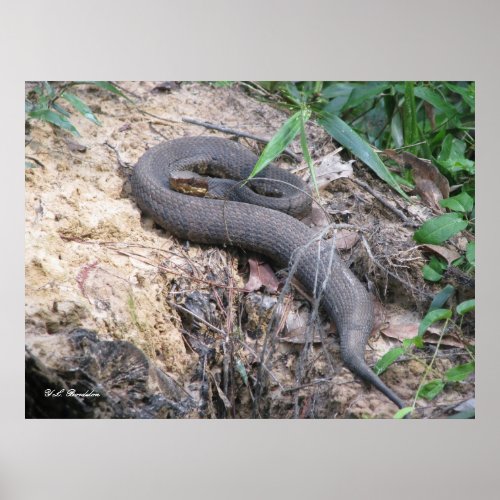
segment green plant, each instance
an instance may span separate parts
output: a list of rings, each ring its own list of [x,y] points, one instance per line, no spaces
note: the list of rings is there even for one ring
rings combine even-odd
[[[268,147],[264,149],[252,175],[253,177],[270,162],[274,160],[300,132],[303,140],[302,131],[307,120],[311,118],[324,128],[332,137],[362,161],[402,196],[407,197],[400,185],[412,185],[410,172],[406,171],[400,176],[391,172],[376,152],[388,149],[406,148],[412,153],[436,163],[441,172],[454,182],[466,182],[464,188],[470,195],[473,190],[474,163],[472,159],[474,152],[474,140],[472,136],[474,128],[475,94],[475,83],[421,82],[257,82],[245,85],[254,86],[267,99],[295,113],[274,136]],[[306,147],[302,144],[304,156],[309,163]]]
[[[83,85],[92,85],[128,99],[125,95],[112,84],[104,81],[80,82],[69,82],[58,85],[46,81],[34,87],[30,94],[30,98],[25,100],[25,110],[27,117],[47,122],[71,133],[76,136],[80,135],[78,131],[70,121],[71,111],[64,107],[62,103],[65,103],[96,125],[101,124],[87,104],[74,94],[69,91],[72,87]]]
[[[419,325],[418,335],[410,339],[405,339],[400,347],[396,347],[387,352],[375,365],[374,370],[378,375],[382,373],[402,356],[412,354],[415,349],[420,350],[424,348],[423,336],[430,326],[438,322],[442,322],[440,334],[433,356],[425,371],[415,395],[412,406],[401,409],[396,413],[394,418],[403,418],[415,409],[417,399],[423,398],[427,400],[431,400],[444,390],[446,385],[462,381],[468,378],[475,370],[474,348],[464,343],[467,354],[470,358],[469,362],[457,365],[446,371],[442,377],[428,380],[430,374],[444,335],[447,331],[449,323],[455,317],[455,326],[460,331],[464,316],[475,309],[475,300],[473,299],[460,303],[455,310],[455,316],[450,308],[436,308],[451,296],[450,291],[446,290],[446,294],[441,293],[439,299],[431,305],[430,309]]]

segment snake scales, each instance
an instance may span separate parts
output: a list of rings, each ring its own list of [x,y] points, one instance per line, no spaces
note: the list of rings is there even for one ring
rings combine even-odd
[[[295,274],[311,295],[323,285],[322,278],[329,276],[321,296],[321,304],[336,325],[340,338],[341,356],[346,366],[354,373],[374,386],[401,408],[405,404],[367,365],[364,358],[366,344],[373,325],[373,304],[368,292],[332,249],[332,243],[324,240],[311,244],[316,233],[294,217],[310,210],[308,188],[295,176],[273,165],[268,166],[259,176],[274,179],[279,182],[252,181],[252,187],[257,193],[247,188],[234,187],[234,182],[217,179],[211,181],[213,190],[223,197],[232,192],[238,201],[195,197],[171,190],[169,178],[173,172],[188,171],[229,179],[242,180],[248,177],[257,159],[253,153],[232,141],[214,137],[191,137],[172,140],[158,145],[146,151],[135,166],[131,180],[133,194],[139,207],[169,232],[182,239],[208,244],[228,244],[264,254],[282,266],[287,266],[296,252],[301,252]],[[282,195],[271,192],[278,188]]]

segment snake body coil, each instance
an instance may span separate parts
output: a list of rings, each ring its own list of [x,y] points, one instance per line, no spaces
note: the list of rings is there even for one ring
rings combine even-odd
[[[294,217],[311,208],[306,186],[295,176],[273,165],[268,166],[258,176],[278,180],[268,189],[263,181],[252,181],[252,189],[267,191],[279,183],[282,196],[264,196],[247,189],[232,189],[246,194],[242,202],[195,197],[179,193],[170,188],[169,177],[172,172],[186,170],[236,180],[246,179],[254,166],[257,158],[252,152],[231,141],[214,137],[191,137],[172,140],[149,149],[138,161],[131,178],[133,194],[139,207],[169,232],[182,239],[208,244],[228,244],[263,254],[282,266],[288,266],[293,256],[301,255],[296,268],[296,275],[311,296],[323,286],[322,279],[329,276],[321,296],[321,303],[329,316],[336,324],[340,339],[341,357],[351,371],[374,386],[401,408],[406,405],[391,391],[367,365],[364,358],[366,344],[373,326],[373,304],[368,292],[332,249],[332,243],[324,240],[311,244],[316,233]],[[259,203],[264,199],[267,207],[250,204]]]

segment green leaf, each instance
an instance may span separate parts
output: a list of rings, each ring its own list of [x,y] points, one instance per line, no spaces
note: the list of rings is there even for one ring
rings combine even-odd
[[[422,348],[424,347],[424,343],[421,337],[417,335],[418,336],[408,339],[404,339],[402,342],[403,348],[407,349],[413,345],[418,348]]]
[[[50,110],[46,109],[40,109],[38,110],[34,110],[29,113],[30,117],[42,120],[53,124],[61,128],[69,131],[78,137],[80,135],[74,126],[63,116]]]
[[[53,109],[60,113],[61,114],[69,118],[71,115],[70,113],[56,102],[55,101],[52,105]]]
[[[82,101],[78,97],[73,94],[66,92],[62,93],[62,98],[68,102],[80,113],[86,118],[91,121],[97,125],[102,125],[92,112],[90,108]]]
[[[107,81],[92,81],[86,82],[82,81],[81,83],[93,84],[94,85],[98,87],[113,93],[126,99],[127,101],[131,102],[133,101],[122,92],[114,86],[114,85]]]
[[[285,95],[289,101],[290,101],[298,107],[302,104],[304,100],[302,95],[297,88],[295,84],[288,82],[281,82],[280,89],[283,95]]]
[[[303,116],[303,111],[299,110],[286,121],[266,146],[263,151],[253,169],[249,177],[250,178],[254,177],[277,157],[281,154],[297,135],[300,131],[302,121],[310,116],[310,112],[306,112],[306,116]]]
[[[437,282],[441,280],[442,278],[442,274],[434,270],[431,266],[427,264],[423,266],[422,270],[422,274],[425,280],[433,282]]]
[[[475,242],[470,242],[467,244],[466,251],[466,256],[467,260],[471,265],[475,266]]]
[[[404,407],[396,412],[393,417],[393,419],[402,419],[413,411],[413,407]]]
[[[312,181],[315,188],[317,194],[319,195],[319,192],[316,179],[316,173],[308,147],[306,134],[305,133],[305,116],[303,111],[300,123],[300,134],[301,146],[303,153],[305,159],[308,165]]]
[[[390,86],[389,82],[367,82],[369,83],[360,84],[354,87],[346,103],[343,108],[343,110],[355,107],[359,105],[368,99],[372,99],[382,93]]]
[[[395,148],[401,148],[404,144],[403,128],[400,114],[394,114],[391,120],[391,134],[394,144]]]
[[[443,82],[446,87],[453,92],[458,94],[462,96],[464,100],[473,112],[475,111],[475,86],[474,81],[466,87],[464,87],[451,83]]]
[[[445,377],[448,381],[455,382],[464,380],[468,378],[475,370],[475,362],[471,362],[463,364],[454,367],[450,369],[445,372]]]
[[[210,83],[216,88],[225,88],[233,86],[235,82],[233,81],[214,81]]]
[[[53,88],[48,81],[44,81],[44,86],[47,93],[47,94],[51,99],[55,97],[55,92]]]
[[[411,145],[419,142],[419,133],[416,112],[416,108],[414,92],[414,82],[405,82],[404,96],[405,96],[403,107],[403,124],[404,142],[405,146]],[[408,149],[409,152],[416,154],[417,152],[416,146]]]
[[[433,218],[425,222],[414,234],[414,238],[418,243],[440,244],[466,228],[469,223],[458,213],[449,213]]]
[[[452,315],[452,311],[449,309],[435,309],[428,312],[421,322],[419,326],[418,335],[421,336],[425,333],[430,326],[438,321],[450,319]]]
[[[440,273],[448,268],[448,266],[446,262],[440,259],[435,256],[431,256],[430,260],[429,261],[429,266],[435,271]]]
[[[440,200],[439,203],[442,207],[447,208],[456,212],[461,212],[466,213],[471,212],[474,205],[474,199],[464,191],[457,195],[452,197]]]
[[[475,299],[470,299],[459,304],[456,308],[457,313],[461,315],[464,315],[469,312],[475,309]]]
[[[422,398],[426,398],[424,399],[430,400],[434,399],[444,388],[445,384],[442,380],[432,380],[421,387],[418,393],[417,392],[417,397]]]
[[[373,369],[373,370],[378,376],[382,373],[392,364],[403,354],[405,353],[405,349],[402,347],[396,347],[387,352],[383,357],[378,360]]]
[[[350,96],[340,96],[330,100],[330,102],[324,106],[320,112],[325,113],[336,115],[338,115],[341,111],[347,101],[349,97]]]
[[[453,175],[459,172],[464,171],[472,175],[475,173],[475,163],[472,161],[465,158],[466,143],[454,137],[450,134],[448,134],[443,141],[441,151],[438,156],[437,160],[441,166]]]
[[[441,95],[429,87],[427,86],[418,86],[414,88],[414,95],[427,102],[443,113],[449,118],[457,114],[457,111],[452,105],[445,101]]]
[[[455,289],[452,285],[447,284],[433,299],[429,308],[429,312],[441,308],[447,302],[449,298],[453,296]]]
[[[353,129],[337,116],[323,111],[319,114],[318,123],[337,141],[350,151],[373,170],[376,174],[393,188],[407,200],[408,197],[400,187],[390,172],[368,143],[363,140]]]
[[[240,359],[236,359],[236,361],[235,365],[236,369],[240,375],[245,385],[248,385],[248,377],[247,372],[241,360]]]
[[[348,83],[342,82],[332,82],[325,84],[321,93],[322,97],[327,99],[331,99],[339,97],[345,97],[347,102],[347,100],[355,87],[355,84]]]

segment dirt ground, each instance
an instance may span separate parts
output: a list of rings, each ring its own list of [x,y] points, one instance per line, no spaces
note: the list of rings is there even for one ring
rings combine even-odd
[[[141,214],[130,193],[129,173],[146,149],[166,139],[197,135],[229,135],[181,121],[185,116],[270,138],[287,117],[286,113],[256,99],[240,86],[218,88],[204,83],[180,83],[169,90],[155,91],[156,82],[124,82],[119,84],[136,104],[89,85],[74,88],[74,92],[88,105],[103,124],[99,127],[75,113],[70,119],[82,136],[76,138],[43,122],[31,120],[26,133],[26,157],[38,160],[34,167],[26,169],[25,217],[26,343],[33,346],[39,336],[55,335],[80,327],[95,331],[101,338],[128,340],[139,348],[162,370],[171,376],[197,401],[198,411],[191,416],[217,418],[392,418],[397,408],[378,392],[357,380],[340,362],[337,337],[327,319],[321,313],[312,342],[306,342],[311,305],[298,286],[279,304],[278,295],[262,291],[244,292],[250,256],[238,250],[198,245],[175,239]],[[332,181],[322,190],[320,202],[335,224],[348,223],[362,228],[365,240],[349,246],[342,254],[375,297],[378,323],[366,354],[371,365],[402,339],[413,336],[435,290],[423,282],[420,271],[427,259],[412,239],[412,230],[352,179],[342,178]],[[430,331],[425,350],[417,356],[408,355],[385,371],[381,378],[411,405],[439,333]],[[474,396],[474,382],[449,384],[434,401],[418,401],[415,417],[440,417],[453,405]],[[407,205],[358,162],[353,163],[353,178],[367,183],[393,205],[420,222],[430,215],[421,204]],[[445,339],[434,364],[432,379],[457,363],[468,361],[459,338],[451,332]],[[310,123],[307,130],[312,156],[317,163],[338,148],[321,129]],[[275,306],[284,319],[274,336],[266,336],[267,325]],[[307,177],[306,165],[282,157],[279,164]],[[254,140],[239,138],[240,143],[259,153],[263,145]],[[344,150],[334,156],[340,164],[350,166],[349,156]],[[256,381],[266,376],[265,388],[256,392]],[[296,140],[290,147],[301,159],[300,144]],[[263,346],[269,349],[264,365],[260,362]],[[281,281],[286,274],[283,270],[274,269]]]

